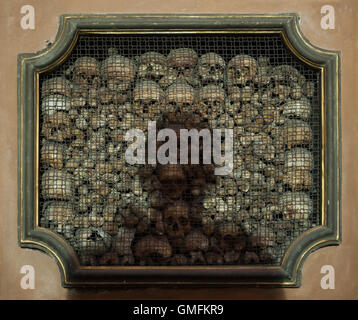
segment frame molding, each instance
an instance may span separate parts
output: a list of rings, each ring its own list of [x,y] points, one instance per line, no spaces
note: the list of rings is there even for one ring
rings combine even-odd
[[[340,52],[318,48],[310,43],[303,34],[299,25],[299,16],[293,12],[285,14],[255,15],[83,15],[62,15],[56,40],[50,47],[36,53],[18,54],[18,243],[21,247],[39,249],[55,259],[60,269],[62,285],[66,287],[85,286],[222,286],[254,286],[297,287],[301,286],[301,270],[304,261],[310,253],[322,247],[341,244],[341,131],[340,108]],[[38,138],[39,74],[49,70],[63,61],[71,51],[80,33],[155,33],[178,33],[281,33],[286,44],[297,57],[306,63],[321,70],[322,124],[322,224],[309,230],[296,239],[286,253],[280,266],[199,266],[169,267],[111,266],[93,267],[81,266],[72,248],[58,235],[38,225]]]

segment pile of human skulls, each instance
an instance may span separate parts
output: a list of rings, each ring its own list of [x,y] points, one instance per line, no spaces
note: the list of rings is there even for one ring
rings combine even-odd
[[[226,62],[218,53],[210,52],[200,56],[191,48],[177,48],[166,55],[156,52],[148,52],[133,58],[122,56],[114,49],[110,49],[106,58],[101,61],[89,56],[79,57],[62,76],[49,77],[41,82],[41,111],[40,190],[41,202],[40,225],[50,229],[66,239],[78,255],[82,265],[173,265],[278,264],[292,241],[312,226],[313,201],[310,193],[313,185],[312,129],[310,125],[311,101],[315,87],[297,69],[289,65],[271,65],[268,57],[254,57],[240,54]],[[214,176],[212,165],[195,164],[131,165],[126,162],[125,151],[128,145],[124,138],[126,131],[135,128],[146,132],[149,121],[158,121],[159,126],[178,130],[182,128],[233,128],[234,138],[234,153],[232,173],[222,176]]]

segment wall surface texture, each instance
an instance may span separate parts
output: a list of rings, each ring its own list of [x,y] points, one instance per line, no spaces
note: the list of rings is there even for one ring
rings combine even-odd
[[[358,299],[358,231],[358,211],[356,203],[358,196],[358,130],[357,87],[358,61],[354,59],[358,53],[358,2],[354,0],[291,0],[284,1],[274,0],[183,0],[179,1],[169,0],[127,0],[87,1],[75,0],[49,1],[43,0],[2,0],[0,4],[0,49],[1,109],[3,113],[0,117],[0,299],[195,299]],[[47,41],[53,42],[58,29],[59,15],[66,13],[219,13],[225,14],[236,13],[284,13],[297,12],[301,18],[301,27],[305,35],[313,44],[323,48],[340,50],[342,55],[341,101],[342,129],[342,225],[343,242],[340,246],[323,248],[311,254],[306,260],[302,269],[302,286],[297,289],[237,288],[213,289],[161,289],[155,288],[120,290],[91,290],[65,289],[61,287],[59,270],[55,261],[40,251],[19,248],[17,240],[17,54],[27,52],[32,53],[44,48]],[[20,285],[21,275],[20,270],[23,265],[32,265],[35,269],[35,290],[23,290]],[[20,10],[23,5],[32,5],[35,9],[35,30],[22,30],[20,23],[22,16]],[[321,8],[325,5],[331,5],[335,10],[335,30],[325,30],[321,29]],[[332,265],[335,270],[335,290],[323,290],[320,284],[322,276],[321,269],[325,265]]]

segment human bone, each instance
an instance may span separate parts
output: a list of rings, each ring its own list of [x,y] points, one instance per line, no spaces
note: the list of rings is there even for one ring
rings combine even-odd
[[[315,86],[313,82],[307,81],[306,81],[303,86],[302,89],[303,93],[305,96],[310,98],[314,96],[314,94]]]
[[[100,67],[102,79],[106,81],[108,89],[115,91],[127,91],[135,80],[136,72],[136,67],[133,61],[126,57],[116,54],[110,56],[102,62]]]
[[[265,105],[262,110],[262,114],[263,118],[265,124],[283,124],[286,119],[281,115],[281,109],[271,105]]]
[[[259,263],[259,258],[257,254],[255,252],[251,251],[246,251],[243,260],[244,264],[255,264]]]
[[[142,79],[158,81],[166,74],[167,70],[167,60],[165,56],[157,52],[150,51],[145,53],[139,57],[138,68],[138,78]]]
[[[312,130],[308,123],[301,120],[295,119],[291,119],[286,121],[281,130],[281,135],[280,139],[285,146],[286,144],[289,150],[293,147],[305,145],[309,145],[312,143],[313,135]]]
[[[137,242],[135,248],[135,256],[141,259],[152,256],[153,255],[158,255],[162,258],[169,258],[172,254],[172,249],[167,238],[165,237],[161,237],[149,235],[149,236],[144,237]]]
[[[200,52],[200,56],[191,48],[170,48],[168,57],[153,45],[153,50],[132,56],[121,56],[115,48],[109,49],[107,57],[85,55],[75,60],[64,75],[50,78],[46,75],[41,87],[40,110],[40,141],[39,160],[43,174],[40,181],[42,208],[39,224],[56,232],[67,240],[77,253],[81,264],[90,265],[219,265],[279,263],[281,255],[295,239],[309,228],[320,224],[313,214],[315,162],[317,153],[313,150],[314,128],[315,82],[294,65],[277,65],[277,60],[270,56],[250,56],[244,54],[228,57],[229,52]],[[135,128],[147,131],[148,120],[156,120],[161,128],[168,127],[178,133],[181,128],[233,128],[234,138],[232,172],[226,176],[213,176],[215,166],[187,165],[128,165],[123,155],[128,144],[124,139],[127,130]]]
[[[285,184],[288,184],[292,191],[296,191],[305,190],[309,189],[312,185],[313,181],[312,174],[308,171],[303,169],[297,168],[290,168],[285,171],[282,182]]]
[[[172,199],[178,199],[185,191],[187,187],[187,180],[186,175],[183,169],[183,166],[179,164],[167,164],[169,165],[164,165],[158,169],[159,171],[159,180],[161,183],[161,189],[164,194],[169,196]]]
[[[41,106],[41,110],[42,114],[51,116],[54,112],[59,111],[69,111],[71,107],[71,100],[67,97],[62,95],[56,94],[52,94],[54,95],[49,95],[42,99]]]
[[[100,257],[98,261],[99,261],[99,265],[118,265],[122,264],[119,262],[121,261],[119,256],[117,253],[113,252],[106,252],[105,254]]]
[[[164,92],[156,82],[149,80],[143,80],[137,84],[133,92],[133,109],[135,113],[151,120],[156,120],[156,116],[160,115],[163,109],[164,97]]]
[[[237,239],[240,234],[240,229],[238,225],[229,221],[218,226],[218,234],[217,234],[219,241],[219,246],[223,249],[227,249],[234,246],[235,243]]]
[[[67,113],[65,113],[62,111],[58,111],[44,117],[44,122],[42,128],[41,133],[47,140],[51,140],[61,142],[63,142],[71,137],[71,121]]]
[[[169,205],[164,212],[164,222],[167,232],[169,238],[183,238],[191,230],[190,219],[189,220],[190,209],[185,201],[176,201],[173,205]]]
[[[193,230],[188,234],[186,235],[185,240],[185,246],[186,250],[190,252],[195,251],[207,251],[209,247],[209,240],[207,236],[200,231],[198,230]]]
[[[77,59],[74,63],[71,69],[72,73],[72,81],[79,86],[84,89],[88,87],[96,88],[99,84],[99,73],[100,73],[98,61],[94,57],[84,56]]]
[[[260,56],[257,60],[258,66],[257,75],[256,75],[254,80],[259,86],[263,86],[268,85],[271,79],[271,73],[272,67],[269,62],[270,58],[264,56]]]
[[[285,170],[296,169],[306,170],[308,171],[312,170],[313,164],[313,157],[312,153],[308,150],[304,148],[294,148],[285,152],[285,161],[284,168]]]
[[[248,55],[237,55],[228,62],[227,69],[227,77],[228,87],[232,87],[240,85],[246,85],[254,80],[258,70],[258,64],[256,60],[252,57]]]
[[[210,52],[202,55],[198,61],[198,72],[199,78],[202,84],[215,84],[223,86],[225,74],[226,62],[221,56],[214,52]]]
[[[71,95],[71,82],[63,77],[56,77],[43,81],[41,89],[41,97],[43,98],[52,95],[60,95],[68,97],[72,96]]]
[[[313,202],[309,195],[303,192],[285,192],[280,198],[279,202],[283,215],[285,219],[308,219],[313,211]]]
[[[182,254],[176,254],[171,258],[170,263],[171,265],[175,266],[182,265],[186,265],[188,264],[188,260],[186,256]]]
[[[195,107],[196,99],[194,90],[189,84],[182,82],[176,82],[170,85],[166,91],[166,105],[165,112],[195,112]]]
[[[107,246],[104,241],[103,237],[95,229],[89,228],[78,228],[75,233],[75,243],[74,247],[78,250],[81,255],[100,255],[104,254],[107,250]]]
[[[199,82],[196,73],[196,67],[198,60],[198,56],[196,52],[192,49],[188,48],[179,48],[177,49],[171,50],[167,57],[168,69],[166,76],[163,77],[160,82],[163,86],[172,84],[178,80],[185,80],[189,85],[196,86]]]
[[[210,84],[200,88],[199,94],[199,99],[198,110],[201,115],[204,119],[213,119],[217,117],[224,112],[225,104],[225,99],[226,95],[224,89],[217,85]]]
[[[300,100],[291,100],[286,102],[283,106],[283,115],[288,118],[293,116],[301,119],[307,121],[311,113],[311,109],[310,102],[306,99],[302,99]]]
[[[43,214],[41,218],[41,225],[46,226],[55,231],[59,233],[64,233],[68,227],[65,226],[71,226],[74,217],[74,213],[73,206],[70,202],[60,201],[51,201],[44,204],[44,210]]]
[[[278,65],[280,66],[273,67],[272,70],[272,77],[273,77],[275,81],[283,83],[290,85],[297,83],[302,86],[306,81],[305,77],[295,68],[293,66],[287,65]]]
[[[72,181],[73,177],[70,173],[61,170],[55,169],[47,169],[43,174],[41,178],[42,196],[46,199],[71,200],[73,196],[74,190]]]
[[[65,155],[67,147],[65,145],[50,141],[46,141],[41,148],[40,153],[41,157],[41,161],[45,166],[52,167],[56,169],[60,169],[63,167],[65,159]]]

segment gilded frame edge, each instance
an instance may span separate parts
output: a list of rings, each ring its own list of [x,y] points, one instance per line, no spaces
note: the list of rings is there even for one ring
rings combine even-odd
[[[303,34],[299,25],[299,16],[293,12],[288,14],[252,15],[96,15],[62,15],[55,42],[48,48],[33,54],[19,54],[18,59],[18,242],[21,247],[40,249],[54,258],[60,268],[62,285],[66,287],[83,286],[193,286],[254,286],[299,287],[301,283],[301,271],[304,261],[310,253],[324,246],[341,243],[341,139],[340,116],[340,52],[318,48],[310,43]],[[286,42],[295,55],[305,62],[321,69],[323,109],[322,116],[324,150],[323,161],[324,195],[322,217],[323,225],[309,230],[297,239],[288,251],[280,267],[248,267],[240,266],[236,267],[174,268],[144,268],[79,267],[77,259],[67,244],[53,233],[36,225],[34,217],[36,213],[34,204],[35,194],[33,187],[38,188],[38,180],[35,173],[36,130],[37,86],[39,72],[59,61],[71,49],[79,32],[101,29],[108,33],[129,30],[136,32],[150,31],[155,32],[177,30],[182,33],[219,31],[248,32],[254,30],[266,32],[270,30],[281,32]],[[147,281],[154,273],[166,281]],[[185,270],[192,270],[190,278]],[[193,281],[198,276],[204,279]],[[183,280],[172,281],[172,277]],[[212,281],[204,281],[210,276]],[[217,272],[221,273],[221,277],[217,277]]]

